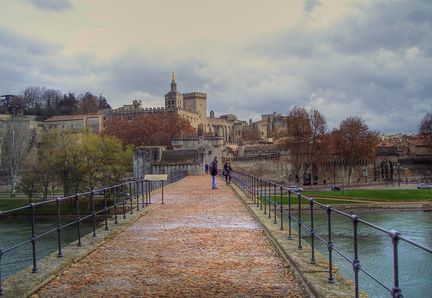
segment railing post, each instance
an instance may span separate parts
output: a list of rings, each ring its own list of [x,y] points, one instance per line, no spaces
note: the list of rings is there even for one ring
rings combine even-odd
[[[393,266],[394,280],[394,284],[392,290],[392,297],[395,298],[399,298],[403,297],[401,290],[399,286],[399,280],[398,259],[398,246],[400,233],[394,230],[391,230],[391,235],[393,247]]]
[[[332,234],[331,236],[332,231],[331,226],[331,208],[328,204],[327,206],[327,212],[328,232],[328,240],[327,244],[329,255],[329,273],[328,282],[330,283],[334,283],[335,281],[333,275],[332,253],[333,249]]]
[[[292,218],[291,201],[291,192],[292,191],[288,190],[288,225],[289,227],[288,240],[292,240],[292,221],[291,223]]]
[[[358,216],[356,215],[352,215],[353,228],[354,246],[354,257],[352,262],[352,266],[354,273],[355,292],[354,295],[357,298],[359,297],[359,279],[358,275],[360,268],[360,263],[358,259]]]
[[[264,214],[266,214],[267,197],[267,181],[264,181]]]
[[[268,184],[268,190],[269,188],[268,195],[268,217],[270,220],[271,216],[271,209],[272,197],[271,195],[272,189],[270,181]]]
[[[104,188],[103,197],[104,195],[104,210],[105,226],[105,230],[108,230],[108,215],[107,198],[107,190],[108,189]]]
[[[32,203],[30,204],[32,217],[31,224],[31,236],[32,250],[32,254],[33,264],[32,273],[33,273],[37,272],[36,257],[36,244],[35,227],[36,223],[35,212],[35,203]]]
[[[63,257],[62,251],[61,248],[61,226],[60,209],[60,198],[58,197],[56,198],[57,212],[57,232],[58,250],[58,254],[57,256],[58,258]]]
[[[92,226],[93,232],[92,237],[96,237],[96,222],[95,205],[94,190],[92,190],[90,195],[92,207]]]
[[[114,224],[118,224],[118,218],[117,209],[119,193],[119,187],[118,184],[115,188],[114,203]]]
[[[254,176],[252,177],[253,189],[253,203],[256,204],[256,192],[257,194],[256,189],[256,177]]]
[[[277,205],[277,201],[276,188],[276,184],[274,184],[274,197],[273,201],[274,213],[274,224],[278,223],[277,222],[277,213],[276,209]]]
[[[280,187],[280,230],[281,230],[285,229],[283,227],[283,210],[284,212],[283,205],[283,189],[281,185]]]
[[[260,183],[260,210],[263,210],[263,202],[262,202],[263,200],[262,191],[263,193],[262,184],[263,186],[262,179],[259,179]]]
[[[164,182],[165,181],[161,180],[162,187],[161,188],[162,196],[162,200],[161,204],[164,204]]]
[[[298,234],[299,232],[298,239],[298,249],[301,250],[302,248],[302,235],[301,230],[302,226],[301,213],[301,196],[302,195],[298,194],[298,228]]]
[[[133,214],[133,194],[132,181],[130,181],[129,184],[129,192],[130,208],[130,214]]]
[[[145,206],[145,205],[144,201],[145,199],[144,195],[145,197],[144,183],[144,179],[145,178],[141,177],[141,194],[142,204],[142,208],[146,207]]]
[[[152,181],[149,181],[148,190],[149,190],[148,195],[148,204],[151,204],[151,197],[152,187],[153,189],[152,185]]]
[[[81,223],[80,212],[80,195],[77,193],[75,196],[76,212],[76,216],[77,216],[76,220],[77,224],[77,231],[78,241],[77,245],[80,246],[81,246],[81,231],[80,227]]]
[[[134,193],[136,200],[136,210],[139,211],[139,186],[137,178],[136,178],[134,182]]]
[[[311,241],[311,258],[310,262],[311,264],[315,264],[316,263],[315,256],[314,238],[315,234],[314,225],[314,202],[313,198],[310,202],[310,213],[311,227],[310,231]]]
[[[126,215],[125,204],[126,198],[127,200],[126,196],[124,184],[122,184],[122,189],[121,193],[122,201],[122,205],[123,219],[126,219]]]
[[[1,266],[2,262],[2,259],[3,253],[0,247],[0,295],[3,295],[2,280],[2,264]]]

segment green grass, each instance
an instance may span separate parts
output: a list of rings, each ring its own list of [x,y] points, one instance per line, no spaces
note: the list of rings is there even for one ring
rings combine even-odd
[[[315,192],[305,192],[302,194],[308,197],[313,197],[320,196],[328,198],[355,199],[369,201],[394,202],[426,201],[432,199],[432,190],[425,190],[411,189],[407,190],[403,189],[402,190],[396,189],[363,189],[359,190],[353,190],[337,191],[333,192],[329,191]]]
[[[356,204],[360,202],[355,202],[348,200],[336,200],[321,198],[313,197],[314,200],[322,204],[328,205],[341,204]],[[291,199],[291,205],[295,206],[298,205],[298,200],[297,196],[292,196]],[[280,205],[280,196],[276,196],[276,197],[272,196],[272,200],[276,202],[277,205]],[[288,205],[288,197],[283,195],[282,200],[283,205]],[[301,199],[299,203],[303,205],[305,204],[309,204],[309,201],[305,200],[306,199]],[[264,205],[264,201],[263,199],[263,203]],[[273,204],[273,202],[270,203]]]
[[[389,189],[367,189],[365,190],[351,190],[332,192],[333,191],[310,192],[303,192],[302,195],[315,200],[325,205],[344,204],[362,204],[358,201],[390,202],[417,202],[426,201],[432,199],[432,190],[421,190],[413,189],[409,190]],[[296,195],[291,195],[291,205],[298,205],[298,199]],[[272,200],[275,200],[277,204],[280,204],[280,196],[271,196]],[[288,197],[284,195],[282,201],[284,205],[288,205]],[[300,204],[308,204],[308,200],[302,199]]]

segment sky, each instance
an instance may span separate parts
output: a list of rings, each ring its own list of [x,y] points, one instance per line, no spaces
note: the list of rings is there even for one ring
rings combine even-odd
[[[172,71],[176,73],[178,91],[183,93],[195,91],[206,92],[208,112],[213,109],[216,115],[233,113],[243,120],[259,120],[261,115],[275,112],[286,114],[295,106],[318,110],[326,117],[329,129],[337,127],[342,120],[352,116],[360,117],[372,129],[385,133],[415,133],[422,118],[432,110],[432,1],[426,0],[218,0],[0,0],[0,94],[20,94],[27,86],[39,86],[78,94],[89,91],[96,95],[103,94],[114,109],[130,103],[135,99],[141,99],[145,107],[164,106],[164,94],[169,91]]]

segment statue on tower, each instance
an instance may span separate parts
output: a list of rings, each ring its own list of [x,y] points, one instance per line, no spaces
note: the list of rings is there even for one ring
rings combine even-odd
[[[175,82],[176,81],[176,77],[175,72],[172,72],[172,81]]]

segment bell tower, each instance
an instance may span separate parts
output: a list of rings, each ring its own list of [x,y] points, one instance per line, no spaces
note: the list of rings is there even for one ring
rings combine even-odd
[[[177,86],[175,72],[172,72],[171,89],[165,96],[165,108],[168,110],[180,109],[184,109],[183,99],[183,95],[177,91]]]

